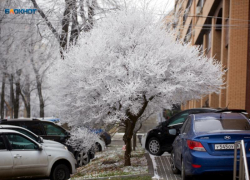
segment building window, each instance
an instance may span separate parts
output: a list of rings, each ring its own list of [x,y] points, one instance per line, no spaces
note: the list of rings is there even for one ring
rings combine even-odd
[[[196,8],[196,15],[200,15],[202,12],[202,11],[204,4],[204,0],[199,0],[199,1]]]
[[[184,11],[183,22],[183,26],[185,23],[187,18],[192,4],[193,0],[188,0],[188,2],[185,10]]]
[[[210,30],[207,35],[207,56],[210,57],[211,51],[211,45],[212,35],[212,31]]]
[[[192,20],[189,26],[188,30],[184,39],[184,42],[187,43],[190,41],[192,34]]]
[[[198,4],[196,5],[199,7],[203,8],[205,1],[206,0],[199,0]]]

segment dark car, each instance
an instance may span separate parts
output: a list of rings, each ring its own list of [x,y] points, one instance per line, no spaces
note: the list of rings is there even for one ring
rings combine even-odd
[[[167,120],[161,123],[153,129],[148,132],[146,136],[145,148],[150,152],[148,153],[159,156],[163,154],[165,152],[171,152],[172,148],[172,144],[176,136],[177,135],[173,135],[169,134],[169,129],[176,129],[177,133],[179,131],[187,117],[191,114],[213,112],[217,111],[217,109],[207,108],[199,108],[195,109],[190,109],[182,111],[173,116]]]
[[[182,178],[184,180],[189,179],[190,176],[213,172],[233,172],[234,162],[234,145],[235,141],[244,140],[244,143],[246,151],[247,162],[250,163],[250,154],[249,150],[250,146],[250,126],[249,119],[241,113],[205,113],[201,114],[193,114],[189,116],[183,125],[179,134],[173,143],[173,149],[170,160],[171,166],[173,173],[177,173],[181,172]],[[176,130],[170,130],[170,134],[176,134]]]
[[[77,161],[78,166],[81,166],[87,164],[90,160],[94,158],[95,153],[94,146],[86,152],[86,150],[83,150],[79,151],[66,144],[67,139],[70,138],[70,133],[66,130],[60,126],[50,121],[47,121],[35,119],[8,119],[4,119],[0,121],[0,124],[19,126],[23,127],[31,131],[37,135],[42,137],[44,139],[56,141],[63,144],[68,147],[68,150],[72,152],[74,154]]]
[[[106,146],[110,144],[111,144],[111,137],[109,133],[105,132],[102,132],[99,134],[101,138],[102,138],[105,143]]]
[[[110,144],[111,144],[111,135],[103,130],[104,129],[90,129],[91,131],[92,132],[99,135],[102,140],[104,141],[106,146]]]

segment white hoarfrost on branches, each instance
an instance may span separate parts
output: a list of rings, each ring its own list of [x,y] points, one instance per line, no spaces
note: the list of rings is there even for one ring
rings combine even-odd
[[[218,93],[223,83],[222,75],[223,75],[221,64],[217,60],[203,56],[198,47],[191,46],[180,42],[176,42],[171,32],[166,32],[161,23],[155,21],[154,17],[150,13],[142,12],[134,9],[126,10],[112,13],[98,23],[93,28],[90,32],[83,34],[80,38],[78,44],[69,51],[64,60],[58,60],[52,69],[51,76],[55,90],[55,98],[63,116],[72,124],[80,125],[87,122],[104,122],[108,123],[123,120],[127,118],[128,114],[137,115],[147,101],[146,111],[158,110],[176,103],[184,103],[188,100],[195,99],[200,99],[201,96],[214,92]]]
[[[79,150],[83,150],[87,151],[92,148],[93,145],[97,142],[98,142],[98,135],[92,132],[88,129],[84,127],[80,127],[82,128],[75,128],[71,130],[71,135],[67,142],[67,144],[71,145],[74,149]]]

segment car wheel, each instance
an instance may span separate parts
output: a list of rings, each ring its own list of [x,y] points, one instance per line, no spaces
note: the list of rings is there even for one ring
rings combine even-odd
[[[181,164],[182,162],[181,166],[182,164],[181,175],[182,180],[190,180],[190,176],[187,176],[185,172],[185,168],[183,160],[182,160]]]
[[[172,171],[174,174],[179,174],[180,172],[180,170],[176,168],[174,158],[174,154],[172,150],[170,158],[170,163]]]
[[[101,152],[102,150],[102,149],[101,145],[97,142],[96,141],[95,148],[95,152]]]
[[[56,166],[53,170],[51,176],[52,180],[66,180],[70,178],[70,174],[69,169],[66,165],[62,164],[60,164]]]
[[[159,140],[156,138],[151,138],[148,142],[148,150],[150,154],[159,156],[163,154],[163,152],[161,152],[161,148]]]
[[[78,167],[80,167],[89,163],[90,160],[89,157],[88,153],[87,153],[82,150],[83,151],[81,151],[76,154],[76,158]]]

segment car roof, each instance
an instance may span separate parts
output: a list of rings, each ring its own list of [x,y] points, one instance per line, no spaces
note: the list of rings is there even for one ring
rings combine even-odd
[[[15,133],[22,134],[18,132],[18,131],[6,129],[0,129],[0,134],[5,133]]]
[[[184,111],[197,110],[216,110],[214,111],[218,110],[214,108],[191,108],[193,109],[188,109]]]
[[[41,121],[39,122],[45,122],[54,123],[54,122],[46,120],[42,120],[29,118],[23,118],[21,119],[1,119],[0,122],[7,122],[5,121],[9,122],[14,121],[16,122],[21,121],[39,121],[37,122]]]
[[[245,116],[240,113],[232,113],[224,112],[220,113],[216,112],[218,113],[207,113],[193,114],[194,120],[201,120],[216,119],[248,119]]]
[[[0,128],[13,128],[26,129],[19,126],[10,125],[0,124]]]
[[[18,126],[10,125],[0,124],[0,129],[11,128],[19,129],[23,129],[23,130],[27,131],[37,137],[38,137],[36,134],[25,128]]]

